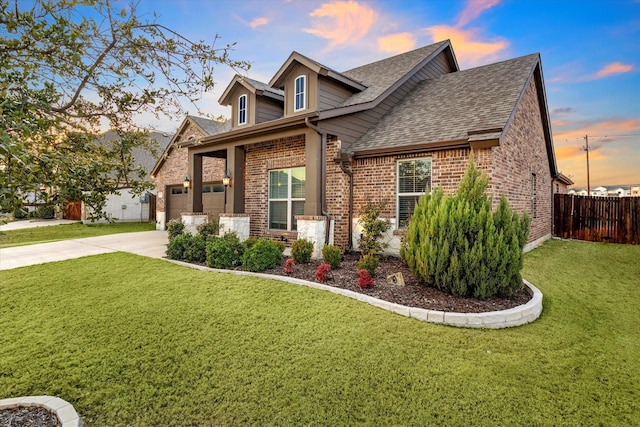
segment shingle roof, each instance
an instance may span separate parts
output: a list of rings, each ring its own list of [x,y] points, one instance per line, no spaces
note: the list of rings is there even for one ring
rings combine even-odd
[[[205,118],[191,115],[187,116],[187,117],[199,126],[209,135],[217,134],[223,132],[225,132],[231,129],[231,124],[229,120],[222,122],[218,122],[213,120],[209,118]]]
[[[428,57],[449,41],[443,41],[430,45],[402,54],[391,57],[343,72],[342,74],[367,86],[367,88],[361,92],[355,94],[342,103],[339,107],[344,107],[369,102],[374,100],[381,95]]]
[[[250,84],[255,88],[258,90],[263,90],[261,91],[267,92],[280,96],[284,97],[284,91],[270,86],[267,84],[247,77],[243,77],[243,81],[244,80]]]
[[[395,148],[410,145],[466,140],[469,136],[468,132],[488,130],[493,130],[494,134],[505,127],[539,58],[538,53],[463,71],[446,74],[434,79],[426,80],[418,84],[411,93],[402,100],[373,127],[349,148],[355,152],[374,149]]]

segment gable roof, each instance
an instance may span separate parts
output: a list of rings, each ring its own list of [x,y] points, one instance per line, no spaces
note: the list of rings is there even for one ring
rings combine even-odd
[[[295,51],[293,51],[271,80],[270,79],[269,85],[273,87],[280,88],[284,87],[284,80],[291,67],[298,63],[310,69],[320,75],[325,76],[341,83],[346,86],[359,91],[366,89],[366,86],[343,73],[338,72],[329,67],[323,65],[318,62],[307,57]]]
[[[401,148],[413,145],[424,145],[447,142],[467,142],[472,139],[498,138],[505,130],[539,59],[537,53],[519,58],[448,74],[421,82],[371,129],[351,146],[353,152]]]
[[[189,124],[195,125],[206,136],[212,135],[229,131],[231,128],[231,124],[229,120],[222,122],[215,121],[209,118],[205,118],[197,116],[187,115],[179,127],[176,133],[171,135],[172,136],[158,159],[154,159],[153,167],[150,170],[150,174],[152,178],[155,178],[159,170],[169,156],[175,145]]]
[[[230,97],[233,90],[238,84],[248,89],[252,93],[267,96],[282,101],[284,100],[284,91],[270,86],[268,84],[243,76],[236,74],[227,87],[219,99],[219,103],[222,105],[230,105],[232,101]]]

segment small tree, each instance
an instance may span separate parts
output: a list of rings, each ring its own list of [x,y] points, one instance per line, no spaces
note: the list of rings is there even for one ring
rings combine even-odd
[[[389,219],[381,219],[380,215],[385,205],[384,203],[370,203],[365,205],[362,211],[359,221],[361,225],[363,233],[359,243],[359,248],[363,254],[369,254],[378,255],[384,251],[388,244],[381,241],[383,235],[391,226]]]
[[[434,190],[433,194],[421,197],[410,220],[401,256],[416,278],[429,285],[456,295],[471,296],[484,299],[497,294],[509,294],[523,285],[520,271],[522,267],[522,252],[528,236],[530,219],[524,213],[521,218],[509,208],[506,198],[502,197],[496,211],[492,211],[491,200],[485,193],[489,180],[476,169],[472,158],[455,196],[445,196],[441,189]]]

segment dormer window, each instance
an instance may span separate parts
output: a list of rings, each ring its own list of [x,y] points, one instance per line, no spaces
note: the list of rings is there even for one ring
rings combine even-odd
[[[239,96],[238,109],[238,125],[242,125],[247,123],[247,96],[246,94]]]
[[[306,107],[305,91],[306,89],[306,78],[303,74],[295,79],[295,106],[294,111],[304,110]]]

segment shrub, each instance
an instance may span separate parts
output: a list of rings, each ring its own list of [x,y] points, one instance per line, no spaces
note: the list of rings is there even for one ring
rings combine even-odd
[[[331,270],[331,266],[329,264],[323,263],[318,266],[318,267],[315,272],[315,276],[316,280],[322,283],[325,283],[327,279],[327,274],[332,271]]]
[[[263,271],[277,266],[282,260],[282,253],[277,245],[273,241],[265,239],[259,239],[256,243],[244,252],[242,256],[242,263],[243,269],[254,272]]]
[[[284,270],[285,274],[289,274],[293,273],[295,264],[295,262],[293,258],[289,258],[285,261]]]
[[[202,263],[206,261],[206,241],[204,237],[198,236],[193,236],[190,234],[182,234],[187,237],[184,247],[183,259],[188,262],[195,262]]]
[[[286,248],[286,244],[282,241],[276,240],[272,240],[272,241],[280,250],[282,254]]]
[[[13,218],[17,220],[20,219],[25,219],[29,216],[29,212],[26,209],[22,208],[16,208],[13,213]]]
[[[47,205],[41,205],[43,206],[39,206],[36,210],[35,216],[36,218],[45,219],[53,219],[54,217],[55,212],[53,206]]]
[[[220,237],[216,236],[210,237],[206,244],[206,261],[208,266],[214,268],[224,269],[240,265],[241,263],[241,258],[244,252],[244,247],[235,233],[229,232]]]
[[[300,239],[293,242],[291,254],[297,264],[306,263],[310,261],[313,250],[313,243],[306,239]]]
[[[374,281],[372,277],[367,270],[361,268],[358,272],[359,276],[358,282],[358,286],[364,289],[369,288],[374,286]]]
[[[384,207],[385,203],[373,203],[369,202],[364,207],[359,220],[362,228],[362,236],[359,243],[359,248],[363,254],[378,254],[384,251],[388,244],[381,241],[383,235],[391,226],[389,219],[380,219],[379,216]]]
[[[482,300],[498,294],[509,294],[521,287],[522,251],[527,239],[530,221],[525,213],[521,218],[509,208],[506,198],[502,197],[496,211],[492,212],[491,199],[484,194],[489,181],[475,167],[472,158],[455,196],[445,196],[441,189],[434,190],[433,194],[421,197],[410,220],[404,244],[401,250],[401,256],[416,278],[426,284],[458,296],[473,296]]]
[[[250,236],[252,237],[248,237],[245,241],[244,244],[247,249],[251,248],[259,239],[256,237]]]
[[[209,222],[207,223],[201,224],[196,227],[197,233],[198,236],[203,237],[204,241],[208,240],[212,236],[218,236],[219,230],[219,223],[215,222]]]
[[[168,235],[170,241],[175,238],[184,233],[185,226],[182,222],[181,220],[173,219],[167,223],[167,227]]]
[[[336,246],[332,245],[323,245],[322,251],[323,261],[331,266],[331,269],[335,270],[335,269],[339,268],[342,260],[342,254],[340,248]]]
[[[378,258],[374,254],[369,253],[362,256],[359,260],[357,266],[359,270],[366,270],[371,276],[375,275],[375,271],[379,264]]]
[[[191,235],[187,233],[185,234],[181,234],[169,240],[166,253],[169,259],[180,260],[184,260],[184,253],[186,248],[190,243]]]

